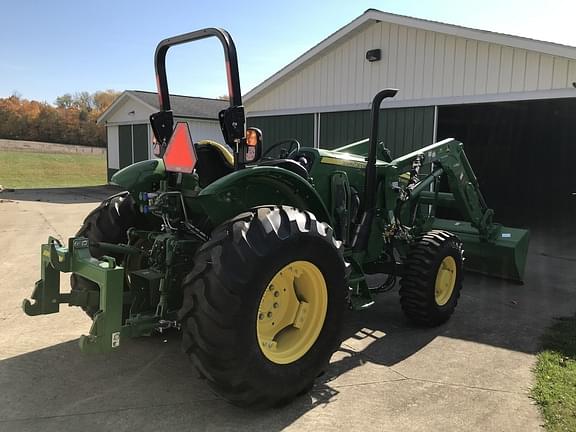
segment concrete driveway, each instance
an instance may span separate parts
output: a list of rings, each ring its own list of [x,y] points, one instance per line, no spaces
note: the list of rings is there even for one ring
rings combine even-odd
[[[78,352],[77,337],[89,331],[90,321],[78,308],[63,307],[60,314],[27,318],[19,307],[23,298],[29,296],[35,280],[39,278],[39,246],[51,234],[63,240],[74,234],[86,214],[113,189],[91,188],[0,193],[0,390],[0,431],[123,431],[256,430],[467,431],[539,431],[542,421],[537,408],[528,397],[539,336],[552,317],[572,314],[576,308],[574,231],[539,230],[533,232],[525,286],[520,286],[467,273],[461,301],[452,320],[440,328],[428,330],[410,327],[402,316],[396,292],[381,295],[376,306],[368,311],[347,313],[343,346],[334,356],[330,370],[318,381],[312,392],[281,409],[256,412],[234,408],[211,393],[179,350],[179,334],[137,339],[127,343],[119,354],[87,356]]]

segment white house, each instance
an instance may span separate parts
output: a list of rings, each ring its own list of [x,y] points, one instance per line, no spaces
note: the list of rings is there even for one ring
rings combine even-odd
[[[152,158],[152,142],[153,136],[148,117],[159,110],[158,97],[156,93],[142,91],[128,90],[122,93],[114,102],[99,118],[97,123],[106,125],[107,131],[108,166],[108,180],[117,171],[135,162]],[[170,100],[172,109],[174,113],[175,121],[185,121],[189,123],[192,136],[195,141],[207,139],[223,142],[223,138],[218,120],[218,112],[228,106],[228,101],[222,100],[171,95]]]

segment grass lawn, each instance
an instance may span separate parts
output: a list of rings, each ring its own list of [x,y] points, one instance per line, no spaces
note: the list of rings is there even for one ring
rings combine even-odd
[[[90,186],[106,184],[106,159],[104,155],[62,154],[20,152],[0,150],[0,184],[5,188],[37,188],[83,186]]]
[[[543,341],[543,351],[539,354],[536,369],[536,384],[532,392],[533,397],[539,405],[545,419],[545,423],[547,431],[576,431],[576,315],[575,317],[558,319],[554,325],[546,331]]]

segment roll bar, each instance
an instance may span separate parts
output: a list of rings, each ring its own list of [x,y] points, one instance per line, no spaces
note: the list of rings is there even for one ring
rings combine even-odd
[[[154,59],[160,107],[160,112],[151,115],[150,120],[153,131],[159,145],[158,157],[163,155],[172,134],[174,121],[170,101],[166,70],[166,55],[170,47],[211,37],[219,38],[224,50],[228,87],[229,102],[230,106],[219,113],[219,119],[224,139],[234,150],[236,165],[240,164],[240,145],[245,133],[245,125],[246,121],[241,92],[236,48],[230,35],[227,31],[217,28],[207,28],[187,33],[162,40],[157,46]]]
[[[217,37],[222,44],[225,56],[229,98],[230,106],[238,106],[242,105],[237,54],[234,43],[229,33],[225,30],[217,28],[207,28],[168,38],[161,41],[157,46],[155,53],[155,67],[160,107],[163,112],[171,110],[166,71],[166,55],[169,48],[173,46],[211,37]]]

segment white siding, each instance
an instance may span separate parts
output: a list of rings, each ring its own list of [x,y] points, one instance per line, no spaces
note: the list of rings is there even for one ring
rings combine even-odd
[[[431,87],[432,92],[430,96],[437,97],[441,97],[443,90],[443,84],[445,61],[445,56],[446,36],[442,34],[436,34],[435,40],[434,51],[435,55],[433,58],[433,83]]]
[[[526,61],[525,78],[524,88],[532,89],[537,88],[538,84],[540,58],[540,56],[538,53],[532,52],[528,52],[526,57]]]
[[[476,75],[475,84],[475,90],[474,94],[486,94],[487,92],[488,72],[489,48],[489,44],[485,42],[479,42],[478,44],[476,61],[475,62],[475,71]],[[491,76],[495,74],[490,73]]]
[[[500,68],[498,83],[498,88],[497,92],[504,93],[511,92],[512,86],[512,82],[513,60],[514,49],[510,47],[503,46],[501,49]]]
[[[448,92],[443,94],[451,94],[454,96],[463,96],[464,90],[465,65],[466,55],[466,39],[456,38],[456,45],[454,57],[455,64],[454,69],[454,83],[453,88],[451,93],[448,89]]]
[[[462,96],[483,98],[487,95],[501,95],[509,93],[523,93],[561,89],[570,89],[576,78],[576,60],[525,49],[384,22],[369,22],[355,30],[300,66],[270,87],[246,101],[248,112],[313,108],[321,110],[323,107],[368,104],[375,93],[384,87],[396,87],[401,89],[394,101],[404,101],[446,98],[456,98]],[[364,57],[367,50],[380,48],[382,53],[381,61],[369,63]]]
[[[492,71],[494,70],[501,71],[502,48],[500,45],[496,45],[490,44],[488,54],[487,71]],[[489,94],[498,93],[500,73],[487,73],[486,88],[486,93]]]
[[[576,63],[575,61],[571,61],[569,62],[568,71],[568,82],[572,84],[572,83],[576,82]]]
[[[394,54],[398,56],[396,62],[391,61],[387,61],[390,69],[393,70],[393,78],[395,82],[397,82],[399,88],[403,88],[405,87],[404,83],[407,82],[408,78],[404,72],[406,69],[408,48],[407,41],[407,28],[403,26],[395,26],[398,30],[397,39],[397,51],[389,51],[394,59]],[[380,86],[379,82],[374,82],[372,88]]]
[[[107,150],[108,164],[108,168],[113,169],[120,169],[119,158],[119,143],[118,126],[107,126]]]
[[[549,55],[540,55],[539,73],[538,84],[538,89],[549,89],[553,87],[553,69],[554,57]]]
[[[125,101],[119,104],[118,106],[108,119],[107,123],[121,124],[136,123],[147,123],[149,120],[149,116],[156,111],[149,108],[149,107],[129,96]]]
[[[210,140],[215,141],[220,143],[224,143],[223,136],[220,127],[219,122],[215,121],[192,119],[194,120],[186,120],[189,124],[192,137],[193,141],[195,142],[203,140]],[[176,121],[183,121],[183,119],[176,119]]]
[[[452,36],[447,36],[444,45],[444,63],[443,67],[442,88],[439,93],[434,95],[438,96],[452,92],[452,88],[454,80],[455,55],[456,43],[456,39]]]
[[[563,83],[567,82],[568,78],[568,60],[563,58],[555,57],[553,64],[553,81],[552,88],[558,88],[563,85]]]

